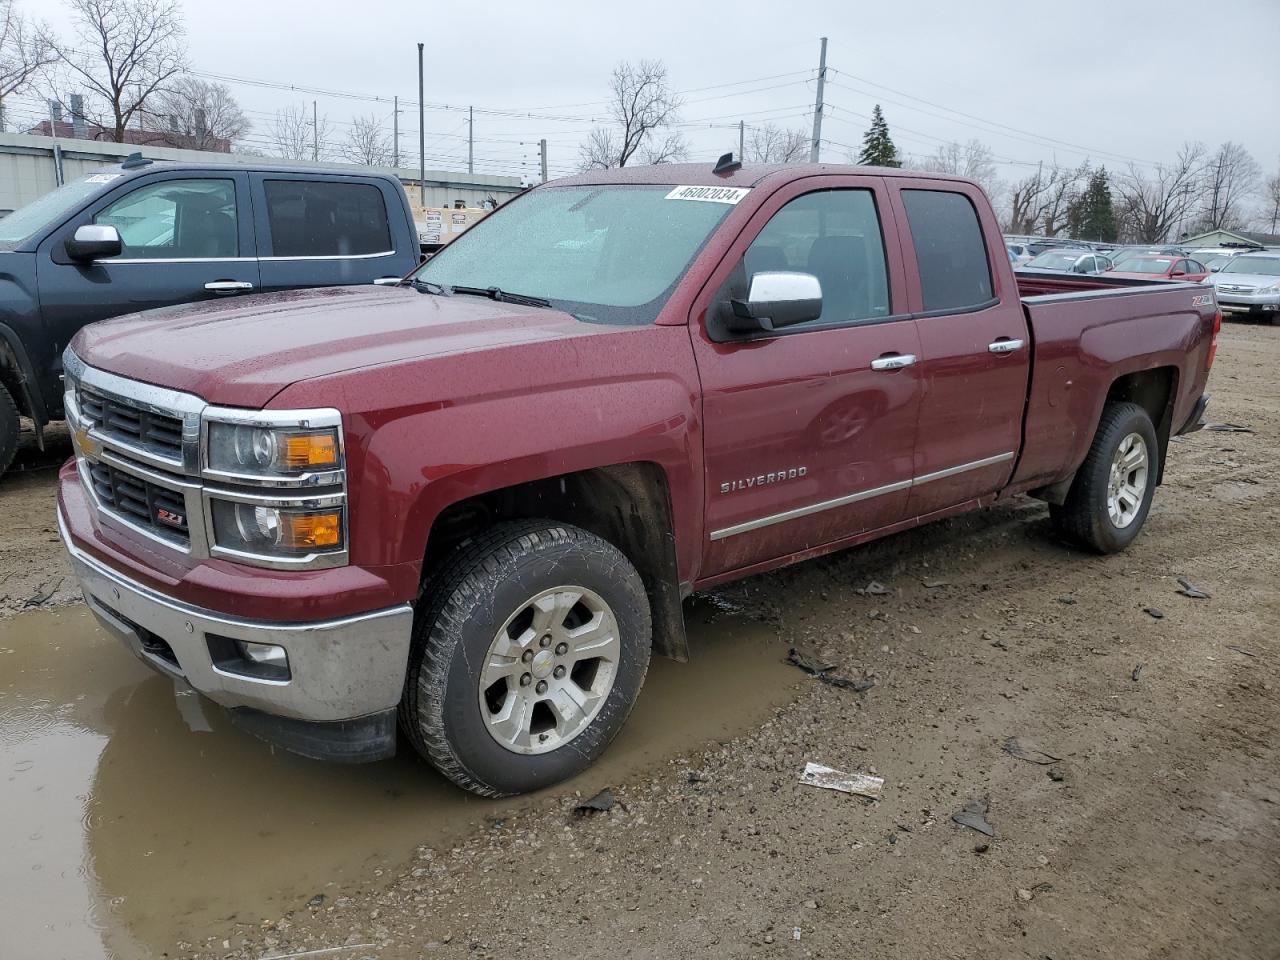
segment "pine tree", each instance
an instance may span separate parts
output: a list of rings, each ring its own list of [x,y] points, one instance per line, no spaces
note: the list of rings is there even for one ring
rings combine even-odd
[[[861,165],[888,167],[900,167],[901,163],[895,146],[890,136],[880,105],[876,104],[873,110],[871,125],[864,135],[863,147],[857,162]]]
[[[1075,198],[1070,205],[1067,216],[1069,233],[1073,237],[1090,241],[1115,242],[1118,233],[1108,175],[1104,167],[1091,174],[1086,189]]]

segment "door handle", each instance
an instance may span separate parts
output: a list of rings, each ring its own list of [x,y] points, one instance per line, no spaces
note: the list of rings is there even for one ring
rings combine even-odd
[[[989,344],[988,349],[990,353],[997,354],[1007,354],[1022,349],[1025,344],[1023,339],[1001,338]]]
[[[871,370],[882,371],[890,371],[908,367],[917,363],[917,356],[908,354],[897,354],[878,358],[870,362]]]
[[[229,294],[250,291],[254,289],[254,284],[247,281],[219,280],[206,283],[204,287],[205,290],[221,294]]]

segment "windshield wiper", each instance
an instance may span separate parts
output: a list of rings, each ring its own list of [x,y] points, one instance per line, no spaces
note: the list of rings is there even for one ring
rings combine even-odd
[[[415,289],[421,292],[442,296],[448,296],[450,292],[448,288],[438,283],[415,277],[401,282],[406,282]]]
[[[482,296],[495,301],[537,307],[552,307],[551,302],[544,298],[504,291],[497,287],[484,288],[454,285],[449,289],[455,294]]]

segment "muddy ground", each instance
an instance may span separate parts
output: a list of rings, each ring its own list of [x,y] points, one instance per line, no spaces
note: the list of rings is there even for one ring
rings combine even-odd
[[[1143,535],[1128,553],[1103,559],[1070,550],[1051,538],[1045,506],[1025,499],[719,590],[691,605],[694,663],[656,666],[630,724],[601,765],[569,784],[525,799],[492,802],[463,797],[410,757],[352,771],[280,757],[232,729],[216,711],[205,717],[102,637],[62,585],[41,596],[65,571],[52,531],[52,471],[35,468],[0,482],[0,593],[9,612],[54,604],[54,612],[21,612],[0,627],[0,837],[0,928],[23,931],[3,956],[300,957],[545,957],[1116,958],[1280,958],[1280,515],[1280,328],[1232,324],[1225,331],[1211,385],[1211,421],[1246,425],[1253,433],[1201,432],[1172,444],[1168,474]],[[806,760],[886,778],[877,802],[798,783]],[[863,695],[811,680],[782,661],[792,643],[814,649],[847,676],[875,679]],[[988,800],[992,839],[954,823],[950,816],[972,800]],[[576,815],[573,806],[607,786],[620,801],[610,812]],[[93,738],[93,748],[49,755],[54,730]],[[1059,759],[1041,766],[1005,752],[1006,738]],[[1194,600],[1178,593],[1180,575],[1213,596]]]

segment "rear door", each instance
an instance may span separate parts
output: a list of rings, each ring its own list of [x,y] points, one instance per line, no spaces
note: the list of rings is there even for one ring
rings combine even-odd
[[[921,386],[915,361],[919,348],[914,321],[907,315],[902,263],[897,244],[884,241],[898,236],[882,179],[874,177],[814,177],[794,182],[777,191],[754,215],[696,302],[691,329],[702,386],[708,531],[702,574],[706,578],[824,545],[901,520],[906,512]],[[715,318],[731,297],[744,297],[752,273],[781,270],[816,274],[823,288],[823,313],[819,320],[746,338],[720,332]]]
[[[902,249],[911,283],[910,296],[920,335],[922,395],[909,513],[919,517],[996,491],[1007,483],[1020,447],[1022,421],[1030,368],[1030,346],[1025,317],[1011,272],[996,258],[1000,248],[989,249],[985,238],[1001,236],[986,200],[974,186],[943,181],[893,179],[895,205],[908,233]]]
[[[262,285],[268,290],[372,283],[375,279],[403,277],[417,262],[415,238],[409,237],[401,198],[380,178],[288,173],[253,174],[255,223],[261,251]]]
[[[37,256],[37,277],[42,316],[60,351],[79,329],[90,322],[145,309],[248,293],[258,288],[259,278],[249,206],[248,179],[244,172],[210,172],[172,171],[132,179],[100,198],[41,244]],[[120,256],[87,263],[75,262],[66,256],[65,243],[79,226],[92,223],[116,226],[125,245]]]

